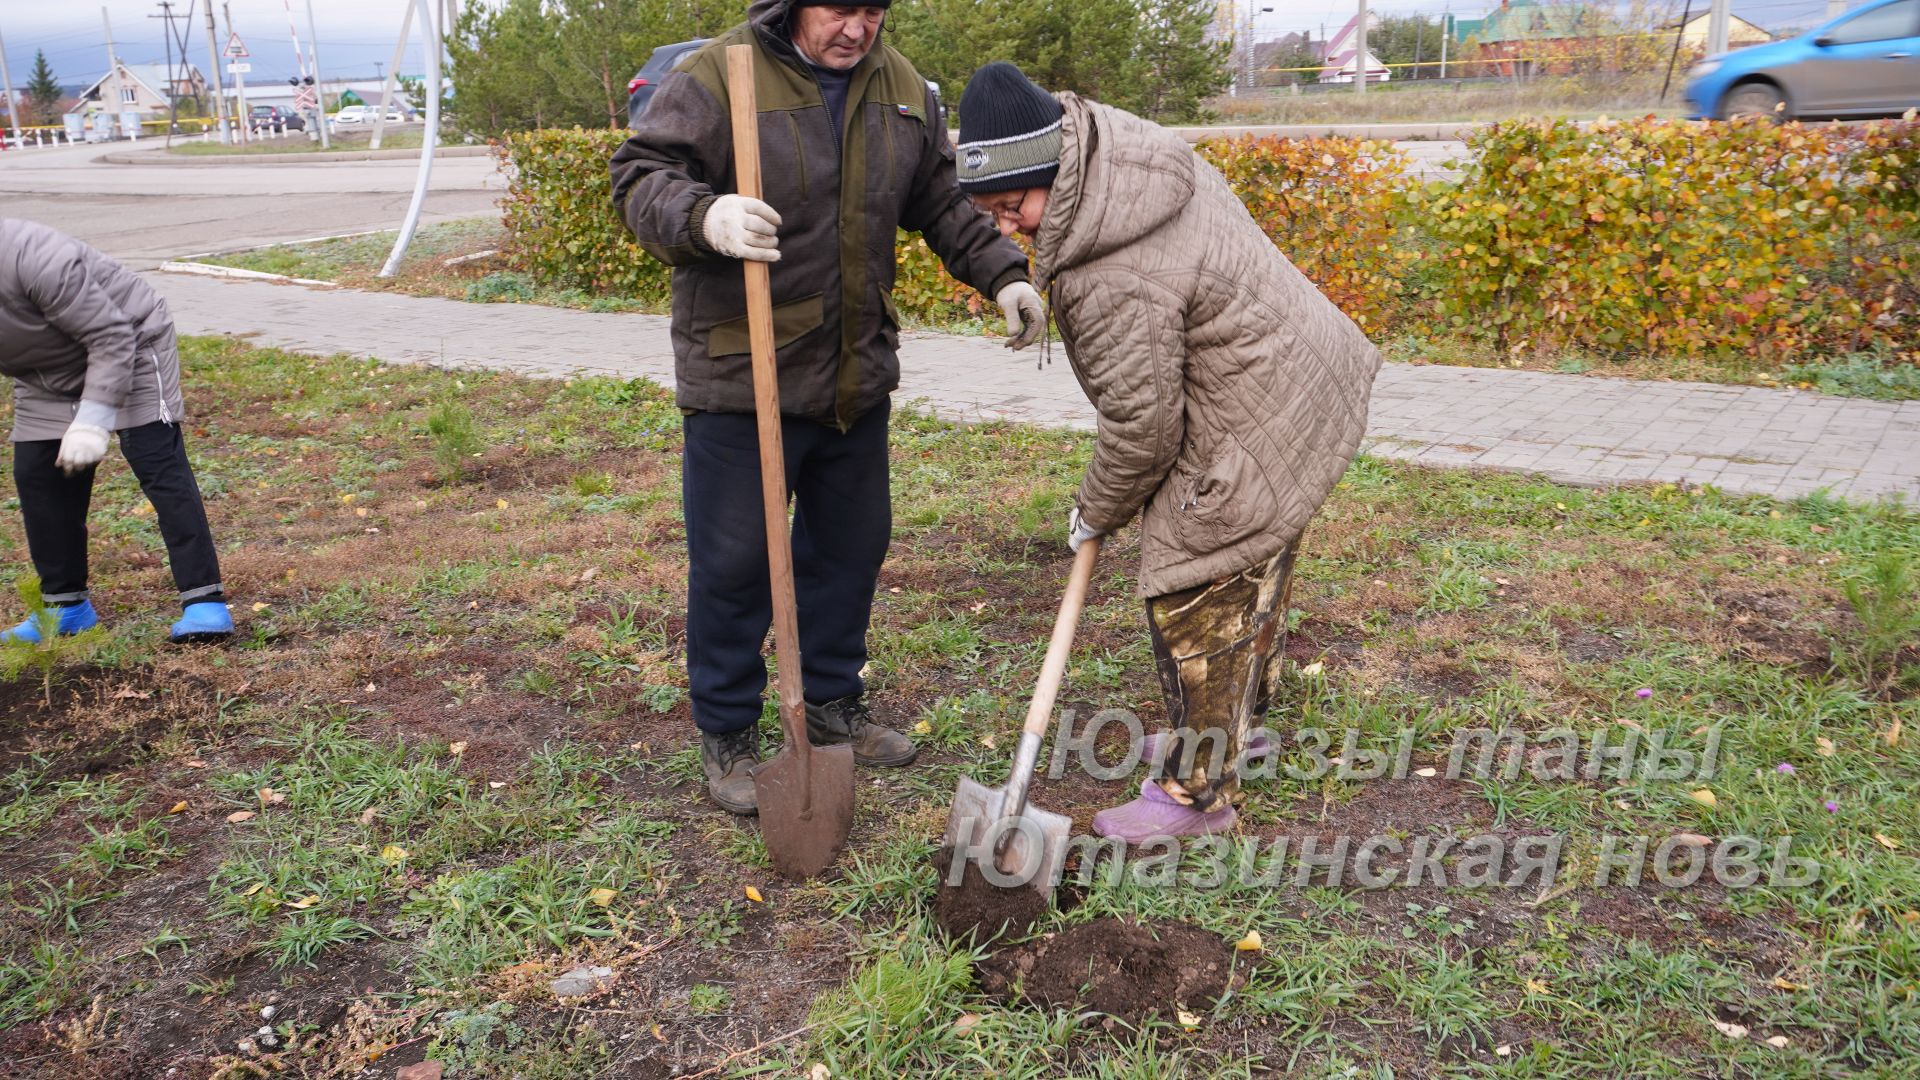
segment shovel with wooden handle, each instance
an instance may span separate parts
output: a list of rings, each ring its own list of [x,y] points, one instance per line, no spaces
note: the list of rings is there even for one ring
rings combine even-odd
[[[984,874],[990,861],[994,872],[984,875],[991,884],[1025,885],[1050,898],[1059,878],[1072,826],[1070,817],[1028,805],[1027,792],[1064,673],[1099,551],[1099,537],[1084,541],[1078,549],[1017,748],[1011,776],[1003,787],[991,788],[963,776],[958,783],[943,843],[952,850],[952,873],[959,873],[965,861],[980,860]]]
[[[779,872],[798,879],[813,876],[833,863],[849,835],[853,811],[853,759],[851,746],[812,747],[807,737],[792,563],[768,264],[745,259],[744,268],[778,675],[779,714],[785,743],[777,755],[752,769],[762,834],[770,857]],[[728,46],[727,66],[737,192],[749,198],[762,197],[752,45]]]

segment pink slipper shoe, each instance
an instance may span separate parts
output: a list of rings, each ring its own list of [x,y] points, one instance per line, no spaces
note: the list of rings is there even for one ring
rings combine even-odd
[[[1236,811],[1230,806],[1206,814],[1178,803],[1154,781],[1143,781],[1139,798],[1119,806],[1100,811],[1093,819],[1093,830],[1098,836],[1120,839],[1129,844],[1138,845],[1158,837],[1203,836],[1216,834],[1231,828],[1236,818]]]

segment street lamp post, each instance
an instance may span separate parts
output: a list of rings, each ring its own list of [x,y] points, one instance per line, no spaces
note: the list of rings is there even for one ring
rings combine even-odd
[[[1254,20],[1256,13],[1273,13],[1274,7],[1260,7],[1256,8],[1249,2],[1245,26],[1245,36],[1242,51],[1242,84],[1250,93],[1254,88]]]

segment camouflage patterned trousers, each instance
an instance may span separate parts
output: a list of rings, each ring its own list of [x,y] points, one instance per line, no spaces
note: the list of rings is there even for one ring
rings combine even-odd
[[[1198,587],[1147,599],[1147,616],[1172,739],[1156,780],[1176,801],[1208,813],[1231,805],[1238,795],[1239,779],[1235,768],[1251,730],[1262,726],[1269,704],[1268,665],[1283,644],[1298,540],[1277,555],[1239,574]]]

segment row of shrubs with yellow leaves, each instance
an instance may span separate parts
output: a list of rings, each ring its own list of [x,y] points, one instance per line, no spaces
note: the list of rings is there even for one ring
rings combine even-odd
[[[1474,134],[1452,180],[1421,182],[1406,155],[1388,143],[1340,138],[1220,140],[1196,148],[1223,174],[1276,245],[1370,334],[1469,339],[1512,353],[1574,349],[1603,355],[1712,357],[1771,365],[1879,346],[1894,354],[1920,348],[1920,121],[1824,126],[1757,122],[1704,124],[1646,119],[1608,122],[1525,121],[1491,125]],[[511,134],[500,147],[514,176],[504,216],[521,267],[553,285],[660,301],[668,296],[668,271],[633,244],[608,198],[607,161],[624,133],[576,130]],[[909,236],[898,247],[897,307],[938,323],[980,313],[982,298],[946,275],[923,240]]]

